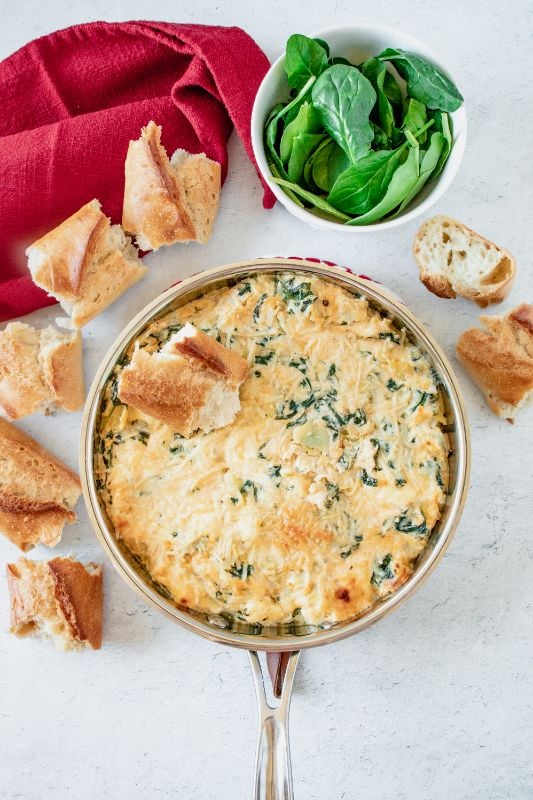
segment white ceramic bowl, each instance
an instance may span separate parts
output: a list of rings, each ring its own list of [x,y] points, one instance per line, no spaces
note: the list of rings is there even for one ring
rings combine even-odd
[[[467,117],[464,105],[450,115],[453,123],[453,146],[447,162],[438,179],[427,184],[402,214],[391,219],[368,225],[350,226],[318,217],[293,202],[272,179],[266,158],[263,140],[264,124],[271,109],[276,103],[287,99],[289,90],[284,69],[284,53],[273,64],[260,85],[253,107],[251,123],[251,138],[256,161],[265,180],[278,200],[296,217],[314,227],[354,235],[364,232],[383,230],[403,224],[426,212],[443,194],[450,185],[459,169],[464,153],[467,135]],[[346,24],[318,31],[310,36],[323,39],[329,44],[332,55],[344,57],[353,62],[358,63],[381,52],[384,48],[391,47],[405,49],[423,57],[437,66],[451,78],[450,71],[436,57],[432,51],[412,36],[390,27],[370,24]]]

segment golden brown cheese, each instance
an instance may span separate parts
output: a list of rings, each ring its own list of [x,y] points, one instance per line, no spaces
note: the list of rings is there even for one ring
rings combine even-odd
[[[323,280],[287,273],[249,277],[230,287],[213,291],[154,322],[138,339],[140,346],[153,353],[188,320],[249,361],[251,372],[241,388],[241,409],[234,423],[222,429],[184,439],[163,424],[117,401],[115,375],[110,381],[102,424],[97,470],[107,513],[116,533],[179,604],[201,612],[228,615],[241,622],[271,625],[297,620],[315,625],[342,620],[361,613],[407,580],[442,510],[448,475],[448,447],[442,428],[445,421],[436,372],[421,351],[364,299]]]

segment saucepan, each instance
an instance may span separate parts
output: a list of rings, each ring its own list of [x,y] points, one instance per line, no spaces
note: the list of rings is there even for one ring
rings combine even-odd
[[[120,334],[107,353],[90,389],[85,408],[81,434],[80,467],[84,495],[90,519],[103,547],[117,571],[146,602],[186,629],[218,643],[248,650],[257,693],[260,719],[254,797],[258,800],[290,800],[293,796],[288,734],[288,714],[292,684],[300,650],[332,643],[363,630],[400,606],[416,591],[441,559],[459,522],[468,489],[470,450],[468,423],[457,380],[439,346],[404,304],[380,285],[341,269],[305,260],[272,258],[244,261],[202,272],[167,290],[140,312]],[[316,626],[294,623],[270,628],[245,624],[214,614],[203,614],[177,605],[161,586],[156,585],[142,566],[115,535],[101,498],[95,472],[99,424],[106,385],[122,355],[145,328],[156,319],[213,289],[228,285],[248,275],[288,270],[300,275],[316,276],[340,286],[353,293],[363,294],[372,306],[390,317],[427,356],[441,377],[441,389],[447,422],[444,430],[450,442],[449,484],[442,514],[417,562],[409,579],[393,593],[383,598],[361,615],[338,623]]]

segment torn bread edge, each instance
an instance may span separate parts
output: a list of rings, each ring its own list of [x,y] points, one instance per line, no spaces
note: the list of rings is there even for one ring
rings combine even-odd
[[[120,225],[111,225],[110,220],[102,211],[98,200],[93,199],[59,225],[32,244],[26,251],[28,266],[34,283],[56,299],[71,320],[73,327],[81,328],[116,300],[129,288],[144,276],[147,270],[140,260],[137,250]]]
[[[20,637],[39,634],[51,639],[58,650],[77,650],[87,647],[101,649],[102,639],[103,593],[103,565],[91,563],[85,565],[71,558],[56,558],[47,562],[32,561],[22,557],[15,563],[7,564],[7,578],[10,600],[11,620],[10,631]]]
[[[125,185],[122,224],[125,231],[135,236],[137,244],[142,250],[154,250],[180,242],[196,241],[206,243],[211,236],[219,205],[221,185],[221,168],[219,163],[208,158],[203,154],[191,154],[181,149],[177,149],[170,160],[161,141],[162,128],[151,121],[142,130],[139,139],[130,141],[125,163]]]
[[[512,255],[507,251],[456,220],[442,215],[438,215],[425,221],[420,227],[413,242],[413,254],[419,270],[420,279],[429,291],[442,298],[452,299],[459,295],[474,302],[482,308],[494,303],[500,303],[508,294],[512,286],[516,271],[516,263]]]
[[[458,359],[483,393],[491,410],[498,416],[513,421],[516,414],[533,394],[533,304],[523,303],[502,317],[482,315],[479,319],[485,329],[472,327],[461,334],[457,342],[456,348]]]
[[[81,494],[81,485],[77,475],[36,441],[15,426],[0,417],[0,531],[25,553],[39,543],[53,548],[60,540],[64,525],[76,521],[74,508]]]
[[[149,354],[137,346],[130,362],[121,373],[118,386],[118,395],[122,402],[133,407],[166,424],[188,439],[197,429],[206,433],[232,423],[240,409],[239,389],[248,374],[248,362],[188,322],[180,331],[173,335],[159,352]]]
[[[78,331],[65,332],[52,326],[39,330],[20,322],[11,322],[0,333],[0,410],[9,421],[36,413],[49,414],[59,408],[69,411],[77,411],[83,404],[85,395],[82,356],[82,337]]]

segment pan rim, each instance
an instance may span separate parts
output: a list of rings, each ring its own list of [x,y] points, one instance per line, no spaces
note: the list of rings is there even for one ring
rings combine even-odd
[[[466,411],[455,374],[437,342],[406,306],[381,285],[341,268],[305,259],[275,257],[244,260],[209,269],[190,277],[166,290],[145,306],[119,333],[103,358],[89,390],[83,413],[80,444],[80,474],[84,498],[90,522],[105,552],[120,575],[147,603],[184,628],[215,642],[243,649],[282,652],[324,645],[346,638],[367,628],[399,607],[420,588],[444,555],[458,526],[467,497],[470,469],[470,435]],[[453,413],[455,431],[456,481],[449,498],[447,517],[432,546],[422,552],[417,566],[405,584],[374,606],[361,617],[308,633],[276,637],[236,633],[207,623],[179,609],[147,583],[123,555],[112,532],[107,525],[101,510],[94,478],[93,457],[93,443],[101,393],[120,353],[150,320],[163,313],[166,306],[179,297],[196,290],[208,289],[213,282],[237,278],[247,273],[280,271],[286,270],[315,275],[339,284],[352,291],[360,291],[385,311],[398,317],[417,341],[421,342],[442,375]]]

